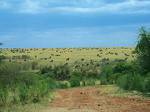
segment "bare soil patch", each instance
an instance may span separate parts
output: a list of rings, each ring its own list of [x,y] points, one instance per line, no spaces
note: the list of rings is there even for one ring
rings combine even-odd
[[[97,87],[87,87],[85,88],[75,88],[71,89],[57,90],[56,93],[57,94],[55,99],[49,104],[49,109],[48,109],[43,112],[150,112],[150,100],[146,100],[138,98],[116,97],[114,97],[106,95],[101,91],[101,88]]]

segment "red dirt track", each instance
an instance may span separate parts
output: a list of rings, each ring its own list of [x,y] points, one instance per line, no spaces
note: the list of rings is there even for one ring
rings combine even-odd
[[[50,110],[45,112],[150,112],[150,100],[144,100],[136,98],[128,98],[114,97],[108,96],[102,93],[100,89],[101,88],[92,87],[88,87],[86,88],[77,88],[61,90],[56,91],[57,96],[50,104]]]

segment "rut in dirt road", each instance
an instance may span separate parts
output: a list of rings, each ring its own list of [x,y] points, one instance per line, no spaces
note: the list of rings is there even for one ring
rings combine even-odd
[[[54,99],[52,103],[50,103],[50,107],[55,109],[56,108],[61,108],[66,110],[65,112],[150,112],[150,100],[145,101],[145,100],[138,99],[134,98],[129,98],[111,97],[106,95],[102,93],[101,92],[100,88],[92,87],[88,87],[86,88],[78,88],[62,90],[59,90],[55,93],[57,93],[57,97]],[[56,110],[55,112],[57,112]],[[63,112],[65,111],[61,111]]]

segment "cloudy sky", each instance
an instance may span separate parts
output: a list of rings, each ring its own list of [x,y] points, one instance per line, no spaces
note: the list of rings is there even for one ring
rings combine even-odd
[[[0,0],[0,40],[4,45],[0,47],[22,47],[20,48],[29,47],[76,47],[96,47],[129,46],[135,46],[137,39],[138,32],[140,27],[143,26],[150,28],[150,0]]]

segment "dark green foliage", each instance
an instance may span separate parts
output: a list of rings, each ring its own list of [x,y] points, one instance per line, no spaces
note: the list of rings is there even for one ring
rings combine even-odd
[[[8,90],[9,89],[5,88],[1,85],[0,86],[0,107],[7,104]]]
[[[50,67],[52,66],[48,67],[45,67],[41,69],[41,74],[43,74],[50,77],[55,79],[58,80],[68,80],[70,77],[70,69],[68,65],[58,65],[60,66]]]
[[[70,71],[69,66],[65,65],[61,65],[63,66],[58,66],[54,67],[53,72],[55,75],[55,79],[60,80],[68,80],[70,77]]]
[[[99,73],[97,67],[98,69],[97,63],[92,65],[88,63],[84,62],[85,63],[80,62],[80,63],[77,62],[75,67],[74,68],[74,69],[70,67],[71,66],[67,64],[63,65],[56,66],[52,67],[53,66],[45,67],[42,68],[40,73],[44,75],[43,76],[52,78],[53,79],[59,81],[58,86],[58,88],[67,88],[71,86],[74,87],[80,86],[80,81],[84,86],[91,85],[95,85],[95,80],[98,79],[99,79]],[[69,81],[70,83],[70,85],[69,85],[66,83],[62,83],[62,81]],[[88,65],[89,66],[84,66],[84,65]]]
[[[139,62],[142,73],[145,74],[149,72],[150,72],[150,31],[147,31],[143,28],[142,27],[139,35],[139,39],[138,43],[136,47],[136,51],[138,55],[138,62]]]
[[[150,92],[150,72],[149,74],[148,72],[147,77],[145,80],[145,89],[144,87],[145,90],[143,91],[148,92]]]
[[[140,75],[139,72],[139,68],[136,62],[113,62],[108,65],[104,65],[104,67],[102,67],[101,78],[100,76],[101,82],[101,84],[116,84],[120,87],[126,90],[135,90],[143,92],[147,90],[148,90],[149,86],[148,85],[149,82],[147,78]]]
[[[34,62],[36,61],[32,62],[32,70],[34,70],[38,69],[38,62]]]
[[[74,71],[75,71],[79,72],[77,73],[80,74],[81,79],[88,78],[98,79],[99,77],[100,72],[99,71],[99,66],[96,65],[100,63],[95,63],[93,64],[92,62],[92,65],[90,61],[90,63],[82,62],[80,63],[78,63],[75,67]]]
[[[80,86],[81,76],[80,78],[80,73],[76,72],[73,72],[73,75],[72,73],[71,78],[69,82],[70,82],[71,87],[76,87]]]
[[[129,73],[134,72],[138,69],[135,68],[136,63],[131,62],[133,63],[129,63],[125,61],[124,62],[120,62],[115,65],[114,64],[113,73]]]
[[[82,86],[94,86],[96,82],[95,79],[89,78],[91,79],[86,79],[82,80]]]
[[[109,82],[109,77],[112,73],[113,75],[113,72],[112,65],[104,65],[103,67],[102,65],[101,71],[102,69],[100,78],[101,80],[101,84],[108,84]]]
[[[18,75],[19,76],[20,69],[21,69],[19,65],[20,64],[10,63],[12,64],[8,63],[1,63],[0,66],[0,84],[6,86],[7,86],[11,85],[12,87],[13,83],[14,85],[17,80]]]
[[[125,61],[117,62],[119,61],[114,61],[112,62],[108,62],[111,64],[106,64],[102,65],[101,70],[102,70],[101,73],[101,77],[100,75],[101,81],[101,83],[104,84],[115,84],[118,78],[118,77],[122,76],[122,74],[132,73],[137,71],[136,64],[134,62],[130,62],[130,63]]]
[[[48,82],[48,87],[50,91],[56,88],[57,88],[57,83],[54,79],[47,77],[46,78]]]
[[[48,66],[44,67],[41,69],[41,74],[45,74],[51,72],[53,70],[51,66],[47,67]]]
[[[68,82],[57,82],[57,88],[65,89],[70,87],[70,86]]]
[[[126,90],[131,90],[144,91],[144,79],[141,75],[137,74],[126,74],[118,78],[117,85]]]
[[[127,62],[123,61],[125,62],[113,62],[108,65],[107,64],[102,67],[102,70],[100,78],[101,80],[101,84],[116,84],[120,87],[126,90],[135,90],[143,92],[149,92],[149,87],[150,89],[149,82],[150,84],[149,79],[149,74],[144,76],[141,75],[139,69],[139,65],[135,62]]]

